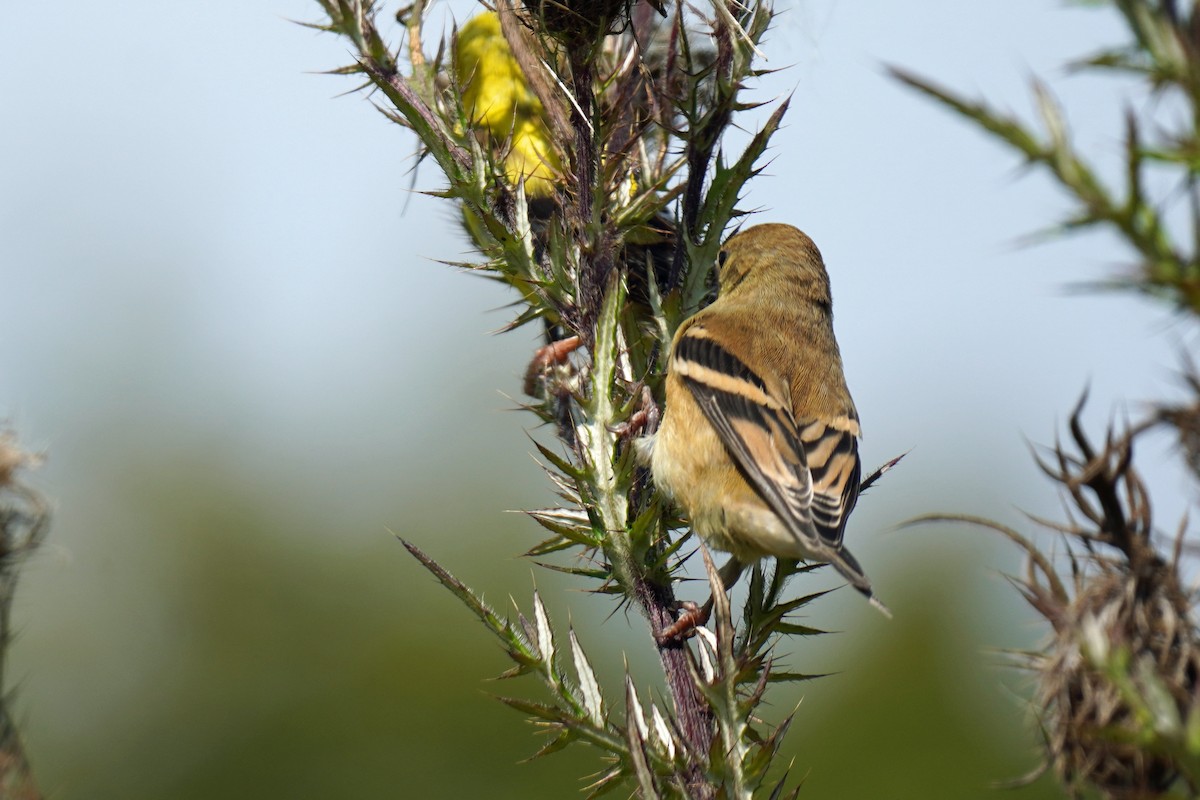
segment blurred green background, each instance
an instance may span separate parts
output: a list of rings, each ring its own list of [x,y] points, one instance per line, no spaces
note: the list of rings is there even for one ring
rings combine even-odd
[[[517,557],[540,537],[534,524],[505,510],[537,507],[551,498],[513,402],[536,332],[488,335],[510,318],[504,291],[435,262],[465,257],[452,208],[411,191],[439,188],[429,168],[412,175],[414,141],[353,94],[351,80],[314,74],[348,62],[346,46],[289,22],[316,19],[316,5],[302,0],[11,4],[1,31],[0,236],[0,412],[49,463],[32,480],[56,505],[50,541],[23,573],[10,672],[31,758],[43,789],[58,799],[573,797],[600,764],[583,748],[522,765],[541,743],[533,728],[487,695],[537,690],[488,680],[507,666],[495,642],[395,542],[397,533],[419,545],[500,607],[528,606],[536,583],[562,633],[571,621],[597,669],[614,687],[626,660],[644,694],[657,691],[660,677],[642,620]],[[1038,179],[1020,180],[1012,157],[886,79],[881,65],[895,62],[1028,113],[1030,74],[1044,74],[1065,97],[1084,149],[1119,164],[1123,84],[1062,76],[1064,61],[1121,39],[1112,14],[1032,0],[814,3],[788,4],[765,48],[774,69],[755,95],[763,101],[795,91],[792,112],[749,202],[768,219],[798,223],[823,247],[837,298],[837,330],[866,432],[862,453],[870,466],[911,448],[911,456],[861,503],[848,536],[896,618],[886,622],[851,593],[837,592],[814,605],[809,622],[841,633],[784,647],[790,669],[835,675],[770,698],[779,719],[798,707],[787,750],[809,798],[974,798],[1034,766],[1036,740],[1025,705],[1029,682],[988,648],[1028,647],[1043,633],[1000,574],[1020,569],[1018,554],[981,532],[944,529],[894,532],[895,523],[928,510],[967,511],[1026,526],[1019,509],[1054,517],[1057,501],[1030,464],[1025,438],[1047,442],[1087,382],[1093,392],[1088,421],[1141,412],[1141,402],[1172,390],[1177,351],[1196,340],[1154,304],[1113,295],[1063,296],[1066,285],[1119,272],[1126,257],[1102,236],[1025,249],[1013,243],[1061,215],[1061,198]],[[1189,498],[1165,441],[1142,457],[1161,500],[1157,518],[1171,529]],[[1044,780],[1016,798],[1059,796]],[[818,574],[796,592],[838,583]],[[470,2],[441,7],[465,19]]]

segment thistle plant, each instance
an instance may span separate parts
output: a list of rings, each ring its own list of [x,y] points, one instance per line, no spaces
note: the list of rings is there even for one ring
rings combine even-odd
[[[1013,580],[1022,595],[1048,623],[1049,634],[1042,648],[1017,655],[1036,678],[1035,702],[1044,746],[1042,769],[1051,768],[1072,798],[1095,792],[1106,798],[1157,798],[1176,792],[1200,797],[1200,637],[1194,614],[1196,594],[1183,583],[1187,518],[1165,537],[1153,526],[1153,492],[1134,465],[1135,444],[1155,429],[1168,426],[1176,430],[1190,477],[1199,482],[1200,383],[1189,358],[1183,370],[1190,397],[1181,403],[1156,402],[1156,412],[1123,430],[1110,429],[1099,447],[1081,423],[1082,400],[1069,420],[1070,444],[1058,443],[1037,461],[1040,468],[1060,489],[1068,515],[1064,521],[1031,519],[1066,547],[1065,568],[1059,568],[1032,536],[994,521],[953,514],[929,515],[921,520],[969,522],[998,531],[1021,547],[1030,562],[1026,576]],[[1115,189],[1100,177],[1101,169],[1075,148],[1061,107],[1044,83],[1034,81],[1042,130],[903,70],[892,70],[900,81],[964,117],[1020,155],[1064,189],[1074,209],[1050,234],[1104,228],[1115,234],[1133,258],[1130,270],[1096,284],[1162,298],[1189,327],[1200,314],[1200,197],[1197,193],[1200,145],[1200,8],[1168,0],[1114,0],[1091,5],[1111,6],[1125,23],[1130,41],[1079,60],[1073,70],[1119,75],[1139,81],[1151,103],[1125,114],[1123,178]]]
[[[656,648],[665,675],[666,698],[646,698],[627,674],[622,687],[600,687],[579,634],[555,629],[538,594],[525,610],[506,618],[413,543],[404,545],[499,638],[514,664],[505,676],[536,675],[546,686],[545,700],[501,699],[540,725],[548,737],[539,756],[579,742],[597,748],[604,764],[589,788],[592,797],[619,788],[646,798],[783,797],[785,776],[768,775],[791,717],[772,727],[756,711],[770,683],[811,677],[775,669],[773,657],[781,637],[819,633],[794,619],[819,593],[787,600],[783,584],[811,567],[785,560],[752,572],[743,606],[735,616],[709,558],[658,494],[635,454],[634,439],[655,426],[663,400],[662,378],[668,346],[678,325],[710,300],[720,243],[745,212],[740,205],[789,104],[778,102],[741,153],[726,154],[721,140],[738,115],[754,107],[743,95],[761,71],[755,64],[774,11],[762,0],[716,0],[700,5],[660,1],[501,0],[435,47],[423,37],[429,3],[419,0],[394,12],[404,31],[401,44],[387,42],[379,28],[381,4],[367,0],[319,0],[326,17],[312,26],[349,40],[356,59],[337,73],[360,76],[385,115],[415,134],[424,162],[436,165],[442,187],[430,193],[457,204],[480,260],[459,265],[515,289],[519,310],[509,326],[538,325],[546,338],[526,369],[527,410],[557,434],[556,445],[534,442],[561,503],[527,512],[546,534],[527,554],[548,569],[566,573],[646,617],[646,644]],[[689,556],[702,559],[714,590],[714,621],[692,640],[654,638],[677,619],[675,585]],[[515,76],[498,86],[487,83],[499,74]]]
[[[1157,416],[1122,434],[1110,430],[1102,447],[1096,447],[1082,427],[1082,400],[1069,420],[1070,444],[1058,443],[1037,459],[1042,472],[1061,487],[1070,514],[1064,522],[1032,518],[1034,524],[1058,537],[1065,546],[1067,567],[1065,576],[1031,536],[991,520],[951,514],[930,515],[915,521],[965,522],[995,530],[1019,546],[1029,560],[1025,576],[1011,579],[1028,604],[1048,622],[1049,634],[1042,648],[1014,653],[1017,664],[1035,677],[1033,707],[1037,710],[1044,748],[1042,763],[1024,782],[1051,768],[1073,798],[1092,788],[1107,798],[1148,798],[1164,796],[1176,783],[1185,783],[1189,796],[1196,796],[1200,764],[1200,636],[1193,618],[1196,596],[1181,583],[1181,561],[1185,552],[1186,520],[1163,549],[1155,543],[1151,499],[1147,486],[1133,464],[1134,442],[1160,422]],[[1200,411],[1200,396],[1189,411]]]

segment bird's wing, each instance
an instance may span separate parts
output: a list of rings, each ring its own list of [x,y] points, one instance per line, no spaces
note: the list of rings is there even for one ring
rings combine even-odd
[[[861,476],[861,463],[857,450],[858,421],[850,416],[832,420],[806,419],[798,421],[799,438],[807,460],[813,487],[812,515],[816,529],[825,543],[835,548],[841,546],[847,520],[857,501]]]
[[[748,481],[793,534],[805,542],[813,542],[819,537],[835,547],[840,538],[840,526],[832,539],[821,529],[829,515],[825,501],[815,505],[814,478],[806,458],[806,450],[791,411],[786,387],[771,392],[765,381],[736,356],[711,337],[700,323],[688,328],[678,340],[673,353],[673,369],[687,387]]]
[[[747,480],[800,543],[831,564],[888,617],[891,613],[875,596],[860,563],[841,545],[846,521],[857,500],[861,467],[857,452],[858,422],[852,415],[828,420],[804,419],[798,424],[793,414],[789,388],[785,383],[773,388],[740,359],[712,338],[700,322],[685,329],[672,352],[673,371],[683,381]]]

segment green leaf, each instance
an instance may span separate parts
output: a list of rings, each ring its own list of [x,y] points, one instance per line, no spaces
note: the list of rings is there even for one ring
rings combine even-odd
[[[593,800],[609,793],[621,786],[627,774],[623,767],[618,766],[611,769],[603,775],[595,782],[585,788],[589,793],[587,796],[588,800]]]
[[[812,674],[792,672],[781,672],[771,671],[767,677],[768,681],[773,683],[802,682],[827,677],[833,673],[818,673]]]
[[[811,627],[802,625],[784,622],[780,622],[772,628],[773,632],[785,635],[810,636],[815,635],[822,635],[828,633],[826,631]]]
[[[592,723],[602,728],[605,724],[605,716],[603,699],[599,685],[591,665],[579,644],[573,628],[568,631],[574,664],[579,681],[584,706]]]
[[[538,593],[535,589],[533,599],[537,636],[536,640],[538,648],[543,660],[549,664],[553,661],[556,650],[554,637],[545,608]]]
[[[538,758],[563,750],[577,738],[568,730],[564,730],[561,734],[551,740],[525,761],[532,761]]]
[[[553,451],[546,447],[536,440],[531,439],[540,454],[557,469],[563,474],[577,481],[582,480],[585,476],[585,472]]]
[[[656,800],[660,798],[655,778],[650,768],[645,747],[645,741],[648,731],[646,723],[630,677],[626,673],[626,711],[627,723],[625,729],[630,762],[641,792],[640,797]]]
[[[448,589],[457,597],[512,651],[518,653],[528,653],[528,645],[507,620],[501,620],[490,607],[464,584],[413,544],[400,539],[403,546]]]
[[[512,708],[531,717],[557,723],[564,724],[571,721],[564,711],[558,707],[525,699],[505,696],[496,696],[496,699]]]

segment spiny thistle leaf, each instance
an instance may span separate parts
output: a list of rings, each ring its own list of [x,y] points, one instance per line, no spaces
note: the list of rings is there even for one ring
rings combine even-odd
[[[533,600],[536,624],[536,642],[542,659],[548,663],[553,662],[555,653],[555,643],[552,629],[539,593],[535,591],[533,595]]]
[[[584,652],[578,642],[574,629],[569,630],[569,637],[575,669],[580,683],[580,689],[583,696],[584,706],[588,713],[589,718],[596,726],[603,726],[605,722],[605,712],[602,694],[594,672]]]
[[[614,767],[589,786],[585,787],[585,791],[589,792],[587,796],[588,800],[593,800],[608,794],[623,785],[626,777],[626,773],[624,769],[620,767]]]
[[[675,737],[671,729],[655,702],[651,706],[653,729],[655,739],[668,759],[674,760],[676,756],[676,750]]]
[[[816,673],[812,674],[792,672],[779,672],[773,671],[767,674],[767,680],[773,683],[796,682],[803,682],[826,677],[828,677],[833,673]]]
[[[649,732],[631,680],[627,673],[626,678],[626,712],[627,722],[625,730],[633,775],[636,779],[640,790],[640,797],[656,799],[660,797],[654,776],[649,766],[645,744]]]
[[[724,236],[724,227],[717,223],[731,218],[746,184],[756,173],[756,165],[768,146],[772,136],[777,132],[790,103],[790,97],[781,102],[744,150],[740,158],[729,168],[719,161],[711,182],[706,199],[698,210],[699,223],[705,226],[706,234],[702,240],[686,240],[688,262],[695,265],[711,265],[716,263],[718,251]],[[708,291],[707,284],[709,277],[707,270],[693,267],[685,278],[682,295],[683,299],[682,311],[686,316],[695,311]]]
[[[540,526],[570,542],[588,547],[599,547],[603,542],[594,536],[590,521],[585,517],[581,520],[577,509],[556,508],[536,510],[524,512],[535,520]],[[530,551],[531,555],[540,555],[540,552]]]
[[[773,628],[774,632],[784,635],[807,636],[827,634],[827,631],[807,626],[784,622],[778,622]]]
[[[525,699],[505,696],[496,696],[499,701],[531,717],[537,718],[566,725],[568,718],[563,710],[555,706]]]
[[[428,570],[484,623],[510,650],[532,657],[535,655],[529,650],[529,644],[512,626],[507,620],[501,620],[490,607],[470,589],[417,547],[401,538],[400,543]]]
[[[718,734],[723,746],[728,793],[737,800],[748,800],[752,793],[743,769],[747,749],[746,734],[748,720],[739,701],[737,675],[739,671],[733,645],[735,636],[730,607],[721,577],[706,548],[701,550],[713,595],[713,618],[716,623],[716,648],[717,670],[715,682],[696,687],[708,698],[718,724]]]

